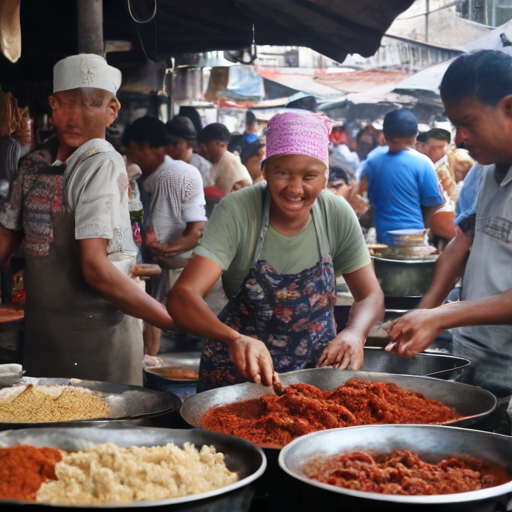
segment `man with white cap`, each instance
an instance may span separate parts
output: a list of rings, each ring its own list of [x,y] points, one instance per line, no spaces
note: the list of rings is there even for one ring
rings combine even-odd
[[[54,90],[49,99],[56,136],[22,161],[9,199],[0,213],[0,265],[7,261],[24,236],[26,260],[24,280],[27,297],[24,365],[29,376],[68,377],[138,385],[142,384],[143,341],[136,317],[164,329],[172,329],[173,323],[166,311],[119,269],[123,249],[131,236],[127,200],[128,179],[123,159],[105,139],[106,128],[116,119],[120,106],[115,96],[121,82],[121,72],[96,55],[81,54],[63,59],[54,66]]]

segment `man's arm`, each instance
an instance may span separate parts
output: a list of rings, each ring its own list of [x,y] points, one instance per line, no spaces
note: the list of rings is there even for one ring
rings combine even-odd
[[[434,213],[432,217],[431,224],[430,228],[433,234],[437,236],[448,240],[452,240],[455,236],[455,230],[453,222],[454,220],[454,213],[455,212],[441,209]]]
[[[369,184],[368,179],[365,177],[361,177],[358,191],[360,195],[362,195],[366,192],[367,194]]]
[[[222,322],[218,318],[210,309],[203,298],[211,289],[222,273],[222,268],[213,261],[208,258],[194,254],[168,295],[167,306],[169,311],[178,321],[179,326],[187,332],[203,338],[218,340],[226,344],[230,358],[244,377],[258,383],[271,386],[274,373],[272,359],[264,343],[256,339],[239,333]]]
[[[174,330],[174,323],[163,306],[143,291],[137,284],[115,267],[106,254],[107,240],[102,238],[78,240],[80,253],[81,267],[85,280],[94,289],[106,300],[126,314],[143,320],[163,330]]]
[[[357,370],[361,368],[364,358],[364,353],[363,349],[368,333],[375,323],[384,317],[384,297],[371,264],[369,264],[357,270],[343,276],[354,298],[354,303],[351,308],[348,325],[331,342],[324,351],[318,362],[317,367],[330,365],[343,369],[350,365],[352,370]]]
[[[464,301],[448,304],[429,310],[416,310],[399,319],[392,327],[390,331],[391,342],[385,349],[403,357],[412,358],[427,348],[434,339],[447,329],[459,327],[482,325],[512,325],[512,288],[505,292],[488,298],[469,301]]]
[[[457,229],[455,238],[451,240],[437,260],[429,288],[419,304],[418,309],[431,309],[441,305],[455,285],[458,279],[463,275],[467,261],[469,256],[472,243],[472,238],[463,233],[460,229]]]
[[[19,247],[23,238],[23,233],[20,231],[16,231],[8,229],[0,225],[0,268],[7,264],[9,260]]]
[[[435,212],[442,208],[444,205],[444,203],[440,203],[433,206],[421,206],[421,207],[425,228],[430,228],[431,224],[432,218]]]
[[[199,221],[197,222],[190,222],[186,224],[186,227],[181,237],[174,242],[167,244],[161,243],[157,240],[153,229],[149,226],[145,231],[144,236],[145,244],[154,255],[158,257],[170,258],[191,250],[195,248],[202,233],[207,223],[203,221]]]

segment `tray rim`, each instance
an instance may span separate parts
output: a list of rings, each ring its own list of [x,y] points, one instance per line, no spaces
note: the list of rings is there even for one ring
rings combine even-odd
[[[19,500],[0,498],[0,505],[5,504],[41,506],[60,508],[100,509],[105,508],[117,509],[122,508],[140,508],[175,505],[211,498],[239,489],[248,485],[262,476],[267,467],[267,459],[262,449],[246,440],[237,437],[237,441],[243,441],[243,444],[250,445],[250,448],[256,450],[261,457],[261,464],[257,471],[241,480],[220,488],[202,493],[188,495],[161,500],[143,501],[133,501],[130,503],[109,503],[94,505],[87,504],[71,505],[33,502],[26,500]],[[115,426],[113,425],[102,425],[99,427],[85,426],[81,429],[97,429],[120,430],[161,431],[171,434],[175,431],[182,432],[195,429],[174,429],[151,427],[137,427],[126,425]],[[207,431],[209,434],[213,434],[217,437],[229,438],[229,442],[232,442],[233,436]],[[10,432],[19,432],[18,428],[2,432],[0,432],[0,438]],[[35,429],[22,429],[32,433]],[[44,428],[53,430],[53,427],[46,427]],[[55,430],[63,428],[61,427],[55,427]]]
[[[446,385],[452,385],[463,386],[467,388],[477,389],[487,394],[492,400],[493,404],[491,409],[487,412],[461,418],[444,423],[436,426],[448,426],[471,425],[495,412],[498,402],[496,396],[491,392],[480,387],[458,382],[452,382],[433,377],[402,374],[392,374],[376,372],[366,372],[356,371],[348,371],[357,374],[367,374],[372,377],[374,376],[377,382],[379,376],[394,377],[405,377],[411,379],[420,379],[446,383]],[[180,409],[180,415],[187,424],[195,428],[203,428],[190,422],[187,417],[188,406],[197,396],[214,391],[219,388],[206,391],[193,396],[186,399]],[[341,371],[330,367],[315,369],[306,369],[298,370],[281,374],[281,377],[288,375],[310,372],[316,370]],[[259,386],[248,382],[240,384],[235,384],[228,387],[255,386]],[[289,445],[280,448],[263,444],[256,445],[269,449],[282,449]],[[260,387],[269,391],[262,394],[274,394],[272,387]],[[337,429],[325,429],[317,432],[326,432]],[[375,424],[370,426],[385,426],[389,424]],[[351,378],[360,378],[361,376],[355,375]],[[356,427],[342,427],[343,429]],[[221,405],[215,405],[210,408],[216,407]],[[296,439],[300,439],[306,436],[302,436]],[[370,378],[363,380],[372,380]]]
[[[345,431],[349,429],[356,429],[375,428],[377,425],[362,425],[314,432],[297,438],[281,449],[278,459],[279,467],[289,475],[307,484],[333,493],[352,496],[359,498],[398,503],[430,505],[476,501],[507,494],[512,492],[512,480],[501,485],[469,492],[441,495],[423,496],[406,496],[374,493],[347,489],[328,484],[322,483],[299,474],[289,468],[286,463],[286,454],[297,444],[307,442],[310,437],[330,434],[334,436],[333,431]],[[387,425],[378,425],[380,427],[410,429],[418,428],[449,429],[476,436],[498,436],[508,440],[512,443],[510,436],[477,430],[470,430],[459,427],[443,425],[417,424],[391,424]]]
[[[164,394],[171,395],[174,405],[157,411],[128,416],[124,416],[116,418],[96,418],[79,420],[48,422],[35,422],[31,423],[15,422],[6,422],[0,421],[0,431],[29,428],[42,427],[50,428],[54,426],[62,426],[62,427],[94,423],[106,423],[137,420],[155,417],[181,409],[183,402],[179,396],[169,391],[158,391],[140,386],[120,384],[115,384],[103,381],[96,381],[71,378],[56,378],[34,377],[27,377],[37,379],[46,379],[54,381],[68,381],[67,383],[43,384],[37,384],[43,386],[49,386],[54,385],[84,387],[79,385],[85,383],[89,383],[97,385],[112,385],[124,387],[126,392],[132,390],[152,394]],[[24,385],[19,383],[11,386],[1,386],[0,389]],[[120,395],[120,393],[109,393],[113,395]],[[100,390],[96,392],[102,393]]]

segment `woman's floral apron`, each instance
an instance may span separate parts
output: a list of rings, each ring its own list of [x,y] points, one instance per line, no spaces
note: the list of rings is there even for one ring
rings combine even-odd
[[[319,219],[322,214],[317,202],[313,206],[312,215],[317,235],[321,258],[316,265],[297,274],[280,274],[268,263],[259,259],[269,224],[270,196],[267,191],[264,201],[260,238],[254,254],[252,266],[241,287],[219,315],[219,319],[239,333],[259,339],[265,343],[272,357],[275,370],[279,373],[314,367],[328,343],[336,336],[334,315],[335,297],[335,274],[326,234]],[[227,347],[222,341],[207,340],[201,358],[198,392],[223,386],[246,382],[245,378],[239,373],[229,357]]]

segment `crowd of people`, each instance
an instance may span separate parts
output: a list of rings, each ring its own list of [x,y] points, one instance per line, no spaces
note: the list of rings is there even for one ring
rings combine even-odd
[[[0,113],[5,111],[0,128],[0,262],[2,266],[2,300],[6,300],[7,263],[23,242],[27,298],[25,367],[32,376],[66,376],[135,384],[141,384],[140,354],[158,354],[161,330],[183,331],[207,340],[201,362],[199,390],[248,380],[269,384],[279,378],[277,372],[320,365],[358,369],[362,364],[364,339],[384,311],[382,291],[377,283],[365,243],[393,244],[392,231],[429,229],[430,242],[442,250],[430,289],[418,310],[394,324],[389,350],[412,358],[446,328],[457,327],[454,348],[457,353],[504,369],[512,360],[509,310],[511,284],[504,267],[510,260],[512,214],[507,186],[512,158],[507,137],[511,136],[512,58],[500,52],[486,51],[457,58],[444,76],[440,91],[447,115],[457,130],[456,137],[439,126],[420,133],[414,113],[402,107],[387,113],[381,125],[369,124],[354,137],[349,127],[308,110],[315,106],[304,102],[275,115],[263,129],[252,111],[246,113],[244,133],[233,135],[221,122],[200,126],[187,108],[166,123],[147,115],[133,121],[111,145],[107,128],[114,122],[121,107],[115,95],[122,81],[120,72],[95,55],[71,56],[54,67],[54,89],[49,101],[55,135],[20,160],[27,140],[26,123],[12,96],[0,91]],[[119,263],[125,250],[140,251],[139,260],[162,267],[143,291]],[[342,274],[355,300],[347,327],[337,334],[334,321],[335,277]],[[461,305],[438,308],[461,276],[464,284]],[[489,366],[480,365],[472,377],[494,382]],[[500,375],[504,387],[512,390],[512,381]],[[143,337],[134,319],[144,320]],[[474,71],[485,68],[486,80]],[[86,68],[90,71],[87,80],[80,79]]]

